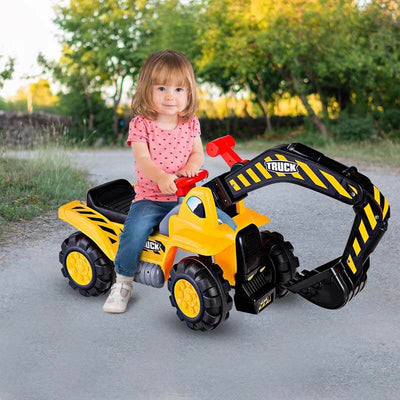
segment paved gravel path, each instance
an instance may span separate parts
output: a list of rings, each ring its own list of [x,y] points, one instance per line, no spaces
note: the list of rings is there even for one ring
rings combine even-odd
[[[193,332],[178,320],[169,302],[167,288],[158,289],[137,285],[128,312],[122,315],[107,315],[100,309],[106,297],[84,298],[70,288],[60,272],[58,254],[62,241],[75,230],[57,219],[54,212],[15,227],[13,236],[0,250],[0,400],[117,399],[241,399],[400,399],[400,279],[398,234],[400,226],[400,174],[396,171],[362,165],[358,168],[369,177],[390,200],[392,215],[388,231],[371,257],[372,263],[366,288],[343,309],[335,311],[325,310],[291,294],[273,304],[257,316],[233,311],[229,319],[215,331],[204,333]],[[267,229],[279,231],[293,243],[303,269],[313,268],[341,254],[345,244],[354,215],[351,208],[329,198],[293,185],[281,184],[264,188],[250,194],[247,204],[272,218]],[[93,181],[99,183],[118,178],[134,179],[131,150],[104,150],[72,154],[77,163],[90,170]],[[226,170],[224,162],[207,158],[206,165],[211,177]]]

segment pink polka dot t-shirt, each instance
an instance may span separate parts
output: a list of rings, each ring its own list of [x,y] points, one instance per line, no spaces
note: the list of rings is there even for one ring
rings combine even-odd
[[[194,138],[200,135],[200,126],[197,116],[185,123],[180,119],[175,129],[171,130],[164,130],[157,126],[156,122],[146,118],[140,114],[131,120],[129,127],[129,134],[126,143],[130,146],[132,142],[143,142],[147,144],[152,161],[165,172],[173,174],[185,166],[192,151]],[[177,201],[177,196],[162,194],[159,189],[156,183],[143,175],[138,168],[135,161],[135,169],[137,178],[135,201],[146,199],[156,201]]]

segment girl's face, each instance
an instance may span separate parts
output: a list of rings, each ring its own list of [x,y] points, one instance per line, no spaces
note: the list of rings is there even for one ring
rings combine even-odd
[[[182,86],[168,85],[153,85],[152,98],[155,110],[160,116],[176,116],[186,108],[188,101],[188,89]]]

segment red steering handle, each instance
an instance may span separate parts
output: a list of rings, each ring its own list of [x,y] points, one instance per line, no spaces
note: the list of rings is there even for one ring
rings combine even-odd
[[[178,197],[185,196],[190,190],[196,186],[196,182],[198,182],[208,177],[208,171],[204,169],[201,169],[196,176],[192,177],[181,177],[175,180],[175,183],[178,189],[176,193],[177,198]]]
[[[243,160],[233,149],[235,146],[235,140],[232,136],[228,135],[216,139],[210,142],[206,146],[206,150],[207,154],[211,157],[215,157],[221,155],[222,157],[228,165],[230,167],[237,163],[245,163],[249,160]]]

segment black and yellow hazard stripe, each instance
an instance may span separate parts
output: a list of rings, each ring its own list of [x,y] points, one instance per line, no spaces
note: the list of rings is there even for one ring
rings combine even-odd
[[[112,227],[111,227],[109,222],[106,220],[104,218],[101,214],[90,208],[85,206],[76,206],[72,208],[72,209],[82,216],[84,216],[87,220],[91,221],[99,228],[103,231],[104,235],[110,242],[112,245],[118,241],[118,236],[122,231],[122,229],[116,229],[114,223]]]
[[[307,175],[307,176],[315,185],[324,189],[327,189],[327,187],[318,176],[310,167],[309,165],[305,163],[298,160],[296,160],[297,164],[300,166],[303,171],[303,173]]]
[[[60,219],[70,224],[93,241],[110,260],[114,260],[116,254],[118,249],[119,239],[119,235],[123,229],[123,225],[109,220],[108,218],[97,211],[89,207],[83,203],[77,200],[65,204],[58,209],[58,215]]]
[[[352,239],[352,245],[348,250],[346,261],[353,274],[357,274],[357,261],[362,261],[361,258],[362,249],[366,246],[369,240],[375,237],[375,232],[379,225],[379,223],[387,217],[389,209],[389,204],[386,198],[382,195],[378,189],[374,185],[374,199],[380,208],[381,214],[373,211],[373,199],[371,198],[372,203],[368,203],[364,206],[362,211],[359,215],[360,219],[355,228],[354,236]]]
[[[382,219],[385,220],[388,215],[389,207],[390,206],[388,201],[376,187],[374,185],[374,198],[381,208],[382,212]]]
[[[354,186],[349,185],[346,188],[333,174],[328,172],[316,165],[295,159],[289,159],[284,155],[276,152],[275,154],[253,160],[248,163],[238,171],[235,175],[231,174],[228,181],[234,193],[239,193],[248,192],[260,186],[278,178],[282,178],[304,186],[315,187],[320,191],[326,191],[333,195],[339,195],[349,201],[358,194],[359,190]],[[284,161],[295,162],[299,167],[298,172],[291,173],[273,172],[267,170],[263,163],[272,161]]]
[[[364,212],[361,216],[359,223],[356,224],[355,229],[352,240],[352,245],[347,249],[348,253],[345,258],[348,266],[353,274],[357,274],[357,267],[358,263],[361,259],[361,254],[362,250],[365,246],[372,235],[377,223],[374,216],[370,214],[372,213],[370,204],[366,204],[368,205],[364,208]]]

